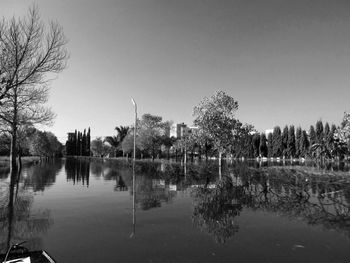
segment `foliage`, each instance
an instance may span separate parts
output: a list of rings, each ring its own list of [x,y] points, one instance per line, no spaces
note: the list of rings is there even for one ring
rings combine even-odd
[[[90,156],[91,152],[90,151],[90,143],[91,137],[90,132],[90,128],[88,128],[88,132],[86,134],[86,130],[85,128],[83,133],[79,131],[75,130],[75,132],[73,133],[69,133],[68,138],[66,142],[66,155],[69,156]]]
[[[44,132],[37,130],[36,129],[34,133],[33,134],[29,139],[29,151],[31,155],[34,155],[44,157],[56,157],[61,155],[62,149],[62,145],[54,134],[50,132]]]
[[[313,125],[310,126],[309,135],[309,139],[310,145],[312,145],[317,142],[317,138],[315,129]]]
[[[336,156],[342,156],[349,153],[350,151],[350,112],[345,112],[343,118],[342,122],[340,127],[334,131],[334,151]],[[332,127],[332,130],[334,130],[334,127]]]
[[[149,155],[154,159],[159,152],[162,141],[161,140],[162,136],[165,135],[167,130],[169,130],[169,123],[165,122],[162,122],[162,117],[154,115],[148,114],[143,114],[139,123],[139,127],[137,132],[138,138],[138,146],[142,152]]]
[[[316,143],[322,143],[324,138],[324,129],[323,122],[320,120],[316,122]]]
[[[308,138],[308,136],[305,130],[303,130],[302,133],[302,135],[300,143],[300,155],[305,158],[308,153],[309,145],[310,147],[310,142]]]
[[[266,157],[268,156],[268,152],[267,141],[265,133],[262,133],[260,136],[259,152],[260,152],[261,157]]]
[[[287,150],[287,156],[291,158],[295,156],[296,151],[295,134],[295,130],[293,125],[289,127],[288,137]]]
[[[260,154],[259,148],[260,144],[260,135],[259,133],[255,133],[252,137],[253,151],[253,157],[258,157]]]
[[[194,109],[193,115],[195,119],[194,120],[194,124],[205,133],[207,137],[211,139],[213,143],[214,149],[218,150],[220,154],[221,153],[225,152],[234,139],[235,132],[237,131],[238,121],[235,117],[235,113],[238,108],[238,102],[233,99],[233,98],[222,91],[219,91],[209,98],[204,98]]]
[[[111,153],[112,151],[112,147],[104,143],[101,137],[97,137],[96,139],[91,141],[91,150],[94,156],[100,157],[104,157]]]
[[[216,184],[216,188],[212,189],[205,187],[201,187],[193,190],[192,194],[195,200],[195,206],[193,214],[193,220],[195,225],[212,235],[217,243],[223,244],[233,237],[238,232],[239,226],[235,219],[240,213],[243,207],[240,201],[242,194],[243,188],[238,186],[234,186],[230,178],[224,177],[222,181],[220,181]]]
[[[246,125],[240,125],[242,124],[238,123],[237,128],[235,134],[234,140],[232,142],[233,147],[232,148],[232,152],[234,157],[243,157],[250,158],[254,157],[254,151],[252,141],[252,135],[255,131],[254,132],[253,126],[245,124]]]
[[[282,150],[283,148],[282,152],[283,156],[288,156],[288,140],[289,130],[287,125],[286,125],[283,130],[282,135]]]
[[[301,147],[302,139],[302,135],[303,131],[302,131],[301,127],[299,127],[296,129],[295,144],[295,148],[296,152],[295,153],[295,157],[299,158],[300,156],[301,158],[302,152],[302,145]]]
[[[272,142],[272,152],[273,150],[272,156],[275,157],[281,157],[281,156],[283,152],[282,140],[280,127],[278,126],[276,126],[273,130],[272,137],[273,141]]]

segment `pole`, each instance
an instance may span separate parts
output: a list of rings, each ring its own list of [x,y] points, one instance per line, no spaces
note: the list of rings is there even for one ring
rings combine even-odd
[[[137,105],[134,99],[133,98],[131,99],[134,106],[135,112],[134,132],[134,138],[133,157],[133,225],[132,232],[130,236],[130,238],[133,238],[135,236],[136,228],[136,208],[135,204],[136,192],[136,184],[135,169],[136,151],[136,141],[137,123]]]
[[[131,99],[134,106],[135,114],[134,129],[134,141],[133,156],[133,160],[135,163],[136,153],[136,141],[137,125],[137,105],[134,99],[133,98]]]

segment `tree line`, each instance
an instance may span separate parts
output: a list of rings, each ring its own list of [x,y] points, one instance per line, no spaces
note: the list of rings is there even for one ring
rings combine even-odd
[[[179,158],[186,159],[219,157],[240,158],[296,158],[331,159],[342,159],[347,156],[350,151],[350,114],[345,112],[343,122],[338,127],[334,124],[324,123],[320,120],[307,131],[293,125],[287,125],[282,129],[278,126],[274,127],[273,131],[267,134],[257,132],[252,125],[243,123],[236,118],[235,114],[238,109],[238,102],[224,92],[219,91],[209,98],[204,98],[194,109],[194,124],[198,127],[180,138],[170,137],[171,121],[164,121],[160,115],[144,114],[137,120],[136,139],[136,158]],[[115,128],[119,133],[115,136],[107,137],[104,141],[100,138],[92,142],[92,151],[99,154],[96,155],[131,156],[133,149],[133,140],[135,127],[122,126]]]
[[[68,156],[89,156],[91,155],[90,144],[91,142],[90,129],[89,127],[87,133],[85,128],[83,133],[79,131],[75,130],[74,134],[73,132],[68,134],[68,139],[65,146],[66,154]]]
[[[18,135],[17,144],[19,163],[22,156],[37,156],[45,158],[54,157],[61,157],[64,149],[63,145],[59,142],[57,138],[53,133],[45,131],[41,131],[32,126],[26,126],[17,131],[17,137]],[[0,135],[0,156],[9,156],[11,151],[11,137],[8,133],[4,133]]]

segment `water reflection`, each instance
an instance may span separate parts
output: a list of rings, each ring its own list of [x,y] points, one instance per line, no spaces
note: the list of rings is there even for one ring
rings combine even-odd
[[[242,166],[235,166],[228,175],[213,185],[203,185],[193,189],[192,193],[195,203],[193,221],[196,226],[213,236],[216,242],[223,243],[232,238],[239,229],[237,218],[243,209],[263,210],[292,218],[302,219],[310,225],[321,225],[327,229],[338,230],[350,238],[350,181],[348,177],[330,176],[325,174],[321,176],[291,169],[276,169],[252,170]]]
[[[67,181],[72,181],[73,185],[78,184],[87,185],[85,186],[89,187],[90,166],[90,162],[86,160],[76,159],[67,158],[65,164],[65,168],[67,179]]]
[[[4,253],[9,248],[11,244],[26,241],[29,249],[41,249],[42,245],[40,235],[48,230],[53,222],[50,216],[49,210],[45,209],[46,210],[32,211],[33,198],[33,194],[27,190],[25,184],[21,180],[21,172],[14,171],[10,173],[10,181],[1,182],[0,187],[1,191],[0,200],[0,253]]]
[[[39,191],[43,192],[47,188],[55,183],[57,174],[61,170],[63,165],[61,161],[46,161],[25,168],[22,173],[24,188],[31,188],[35,192]]]
[[[224,243],[238,232],[239,227],[236,218],[240,213],[243,207],[243,203],[240,199],[242,195],[243,188],[234,186],[229,178],[225,177],[223,179],[219,180],[215,187],[208,185],[196,188],[193,193],[195,204],[193,215],[193,221],[199,228],[213,236],[216,242],[220,243]]]
[[[161,207],[162,202],[170,203],[176,195],[176,192],[171,190],[168,185],[165,184],[165,180],[159,179],[155,179],[149,180],[149,178],[143,176],[138,178],[136,186],[136,204],[138,204],[142,210],[148,210],[154,208]]]

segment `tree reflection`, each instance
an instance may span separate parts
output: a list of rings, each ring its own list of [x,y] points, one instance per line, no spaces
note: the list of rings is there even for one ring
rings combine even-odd
[[[23,171],[21,180],[23,180],[24,188],[32,188],[34,192],[41,191],[43,192],[47,187],[52,185],[55,183],[57,174],[62,168],[62,161],[48,161],[46,162],[42,162],[36,165],[31,165],[33,166],[28,167]]]
[[[162,202],[168,203],[172,201],[176,194],[174,191],[170,191],[169,186],[165,185],[165,180],[161,179],[153,179],[142,176],[137,178],[136,191],[136,203],[139,204],[142,210],[148,210],[154,208],[161,207]]]
[[[235,219],[240,213],[243,207],[242,200],[241,200],[244,195],[242,194],[243,188],[239,186],[234,186],[230,178],[225,177],[217,183],[215,188],[209,188],[208,185],[198,188],[192,193],[196,204],[194,209],[193,218],[194,223],[205,232],[207,232],[213,236],[216,242],[220,243],[224,243],[238,232],[239,227]]]
[[[67,181],[72,181],[74,185],[80,183],[89,187],[90,167],[90,162],[86,160],[77,159],[73,159],[67,158],[65,164],[65,169],[67,177]]]
[[[14,171],[10,173],[10,183],[1,183],[0,188],[1,188],[0,203],[0,250],[3,254],[8,249],[11,244],[23,241],[28,241],[28,249],[41,249],[41,243],[40,234],[46,232],[52,224],[52,220],[50,216],[49,210],[32,211],[33,195],[25,188],[23,183],[20,183],[20,172]]]
[[[292,219],[295,218],[302,219],[311,225],[321,225],[328,229],[338,230],[350,237],[350,180],[346,177],[341,177],[313,175],[309,173],[305,172],[296,171],[292,169],[277,169],[255,170],[250,169],[243,172],[231,171],[230,176],[227,176],[220,180],[213,186],[204,185],[194,189],[192,193],[194,198],[195,204],[193,215],[193,222],[201,229],[212,235],[216,242],[220,243],[224,243],[235,235],[239,228],[237,222],[237,218],[240,214],[243,208],[257,209],[275,213],[285,216]]]

